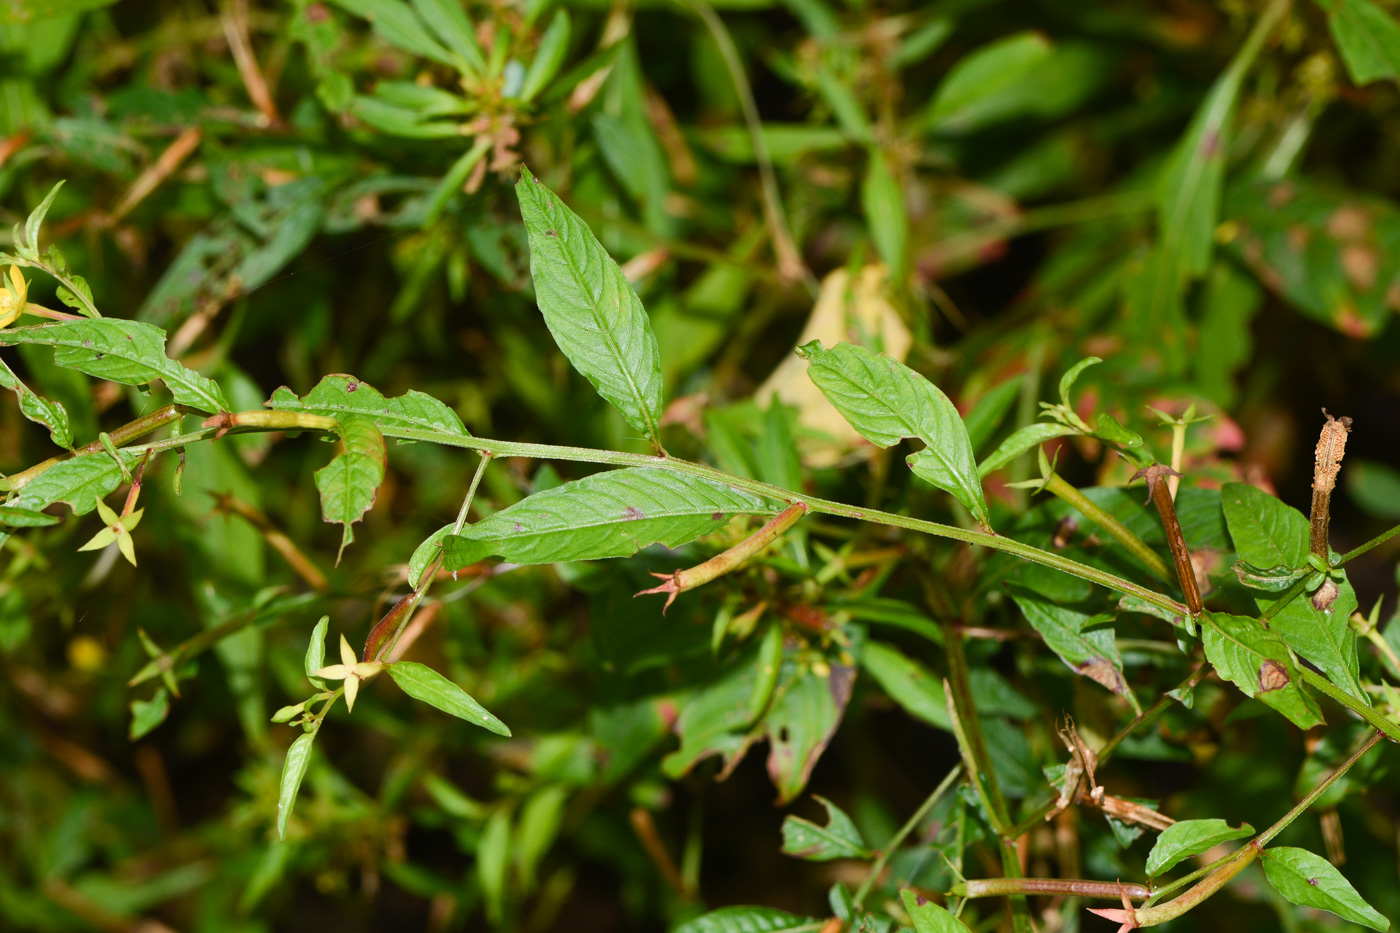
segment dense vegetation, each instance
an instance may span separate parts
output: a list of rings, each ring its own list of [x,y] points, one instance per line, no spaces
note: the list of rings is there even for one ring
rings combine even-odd
[[[1388,0],[1183,0],[1173,3],[805,0],[289,0],[0,0],[0,222],[0,505],[0,929],[44,931],[467,930],[887,931],[1185,929],[1384,930],[1400,914],[1393,742],[1400,741],[1400,622],[1394,622],[1400,505],[1400,27]]]

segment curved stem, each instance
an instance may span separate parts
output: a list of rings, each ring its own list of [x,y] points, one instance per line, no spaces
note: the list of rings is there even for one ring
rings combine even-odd
[[[956,765],[944,778],[909,819],[895,834],[881,850],[878,856],[871,866],[866,877],[854,895],[854,901],[857,906],[862,905],[871,888],[878,878],[891,855],[896,851],[907,837],[927,816],[940,799],[948,792],[962,772],[962,765]]]

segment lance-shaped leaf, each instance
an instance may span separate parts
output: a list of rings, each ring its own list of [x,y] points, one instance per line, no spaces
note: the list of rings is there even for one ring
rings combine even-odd
[[[827,350],[816,340],[799,348],[798,353],[809,361],[809,376],[844,417],[863,437],[880,447],[890,447],[905,438],[918,438],[927,446],[907,459],[909,467],[921,478],[955,496],[985,528],[989,526],[989,517],[968,433],[957,410],[943,392],[917,372],[890,357],[853,344],[840,343]]]
[[[1271,617],[1270,628],[1300,655],[1319,667],[1335,684],[1357,699],[1369,705],[1369,700],[1359,684],[1357,637],[1348,620],[1356,605],[1356,595],[1349,581],[1342,579],[1336,599],[1328,609],[1319,609],[1305,596],[1295,597]],[[1230,535],[1240,560],[1261,568],[1309,568],[1309,519],[1272,495],[1247,484],[1227,484],[1222,490],[1222,505]],[[1260,595],[1257,601],[1268,612],[1278,600]]]
[[[713,911],[693,919],[673,929],[673,933],[815,933],[828,925],[827,920],[798,916],[774,908],[753,906],[732,906]]]
[[[952,723],[947,711],[946,694],[943,689],[942,681],[921,664],[907,657],[896,647],[881,642],[869,641],[861,653],[860,662],[862,669],[874,678],[887,695],[912,715],[938,728],[952,732]]]
[[[1024,453],[1051,439],[1078,433],[1075,428],[1054,422],[1040,422],[1025,426],[1007,437],[978,467],[978,475],[983,476],[1011,462]]]
[[[0,506],[0,527],[39,527],[57,524],[61,519],[57,516],[33,510],[11,506]]]
[[[659,348],[646,311],[625,275],[585,223],[525,168],[516,189],[529,240],[531,272],[540,309],[553,338],[570,361],[625,418],[659,447],[662,383]]]
[[[386,468],[386,452],[384,438],[374,422],[362,416],[352,415],[339,421],[342,449],[328,465],[315,473],[315,481],[321,497],[323,519],[327,522],[344,524],[340,553],[354,538],[351,525],[356,522],[372,507]]]
[[[309,732],[300,736],[292,743],[287,752],[281,777],[277,814],[277,826],[279,838],[285,838],[286,825],[293,809],[304,776],[309,762],[312,746],[316,736],[316,732]]]
[[[21,488],[19,494],[10,504],[21,509],[39,512],[58,501],[71,505],[75,515],[82,515],[95,510],[98,501],[112,492],[124,481],[122,469],[114,458],[104,451],[76,457],[56,463],[36,476]],[[128,475],[141,461],[142,455],[126,451],[119,451]]]
[[[444,537],[444,563],[447,570],[457,570],[492,554],[519,565],[623,557],[656,542],[672,549],[721,528],[735,514],[773,515],[783,510],[786,504],[753,496],[695,477],[641,467],[608,471],[536,493],[464,529],[462,535]]]
[[[511,732],[500,720],[483,707],[455,683],[431,668],[416,662],[401,661],[384,666],[396,684],[407,694],[452,715],[473,723],[502,736],[510,736]]]
[[[1301,728],[1309,728],[1324,722],[1319,709],[1301,686],[1296,668],[1284,642],[1277,634],[1264,628],[1258,620],[1222,613],[1207,613],[1201,634],[1206,656],[1219,675],[1237,686],[1249,697],[1256,698],[1280,712]]]
[[[844,858],[867,859],[874,854],[866,845],[859,831],[849,816],[824,797],[813,795],[825,809],[829,818],[826,826],[819,826],[812,822],[792,815],[787,816],[782,825],[783,841],[782,852],[810,861],[828,861]]]
[[[1248,823],[1232,828],[1222,819],[1182,820],[1170,826],[1159,835],[1147,859],[1146,868],[1149,876],[1155,876],[1169,870],[1182,861],[1223,843],[1252,835],[1254,830]]]
[[[1329,861],[1309,851],[1294,847],[1267,848],[1262,854],[1266,877],[1276,890],[1294,904],[1329,911],[1349,921],[1380,931],[1387,931],[1390,926],[1390,921],[1370,906],[1340,872]]]
[[[0,386],[15,392],[21,413],[29,420],[48,428],[54,443],[66,449],[72,449],[73,435],[66,409],[58,401],[50,401],[36,394],[25,385],[4,362],[0,360]]]
[[[360,415],[373,421],[383,433],[391,435],[400,430],[441,432],[458,436],[470,436],[459,416],[445,404],[432,396],[412,389],[401,396],[387,398],[372,386],[350,375],[333,374],[324,377],[306,396],[298,398],[288,387],[278,388],[264,405],[273,410],[301,412],[341,419],[348,415]]]
[[[1135,710],[1140,712],[1137,700],[1125,680],[1113,630],[1099,624],[1111,620],[1110,616],[1095,616],[1048,600],[1027,590],[1017,588],[1012,591],[1012,596],[1030,624],[1042,635],[1046,644],[1073,670],[1094,680],[1129,701]]]
[[[77,370],[95,377],[129,385],[143,385],[158,379],[165,381],[176,403],[210,413],[226,411],[229,407],[221,388],[215,383],[165,356],[165,332],[155,325],[136,321],[103,318],[90,320],[73,320],[0,331],[0,345],[33,344],[53,346],[55,365]]]
[[[1400,79],[1400,26],[1392,14],[1368,0],[1315,0],[1328,14],[1328,27],[1354,84],[1364,85],[1383,78]]]

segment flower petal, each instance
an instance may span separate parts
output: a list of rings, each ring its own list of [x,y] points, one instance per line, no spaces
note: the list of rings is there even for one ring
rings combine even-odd
[[[348,669],[352,669],[359,660],[344,634],[342,632],[339,649],[342,662]]]
[[[353,710],[353,706],[357,695],[360,682],[358,678],[353,675],[345,678],[344,685],[344,690],[348,712]]]

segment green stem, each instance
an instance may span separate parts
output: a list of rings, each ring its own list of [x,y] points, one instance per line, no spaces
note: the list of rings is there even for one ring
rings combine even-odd
[[[1357,715],[1393,741],[1400,742],[1400,726],[1387,719],[1373,708],[1337,687],[1321,675],[1300,664],[1299,669],[1304,681]]]
[[[75,299],[82,307],[84,314],[90,318],[101,318],[102,316],[92,301],[77,286],[69,276],[61,272],[57,268],[42,260],[36,261],[17,256],[8,256],[6,263],[39,270],[57,280]]]
[[[1400,524],[1341,556],[1336,562],[1334,566],[1340,566],[1361,555],[1385,543],[1400,534]]]
[[[903,826],[896,832],[882,849],[870,868],[864,880],[854,895],[855,905],[860,906],[883,870],[889,858],[927,816],[942,797],[953,785],[962,772],[962,766],[957,764],[944,778]]]
[[[1128,528],[1057,474],[1053,472],[1045,482],[1044,489],[1072,506],[1087,518],[1100,526],[1125,547],[1157,577],[1168,583],[1174,582],[1173,574],[1164,559]]]
[[[483,452],[478,468],[474,475],[468,491],[464,499],[452,531],[452,535],[459,535],[466,522],[469,510],[484,473],[489,462],[494,458],[490,452]],[[413,581],[416,587],[422,581]]]
[[[1112,590],[1135,597],[1175,615],[1188,615],[1187,607],[1165,595],[1095,568],[995,533],[953,526],[813,497],[795,495],[792,490],[729,474],[710,466],[665,456],[566,446],[512,442],[427,430],[391,427],[383,429],[384,436],[482,451],[498,456],[561,460],[660,469],[698,477],[735,489],[795,504],[804,503],[809,511],[891,526],[994,549],[1094,582]],[[166,450],[213,438],[220,431],[233,434],[270,430],[256,425],[236,425],[224,428],[208,428],[129,449],[139,452]]]
[[[1265,832],[1261,833],[1254,841],[1261,848],[1265,846],[1314,803],[1326,790],[1356,764],[1381,738],[1381,732],[1377,729],[1362,743],[1352,755],[1316,786],[1293,808]]]

